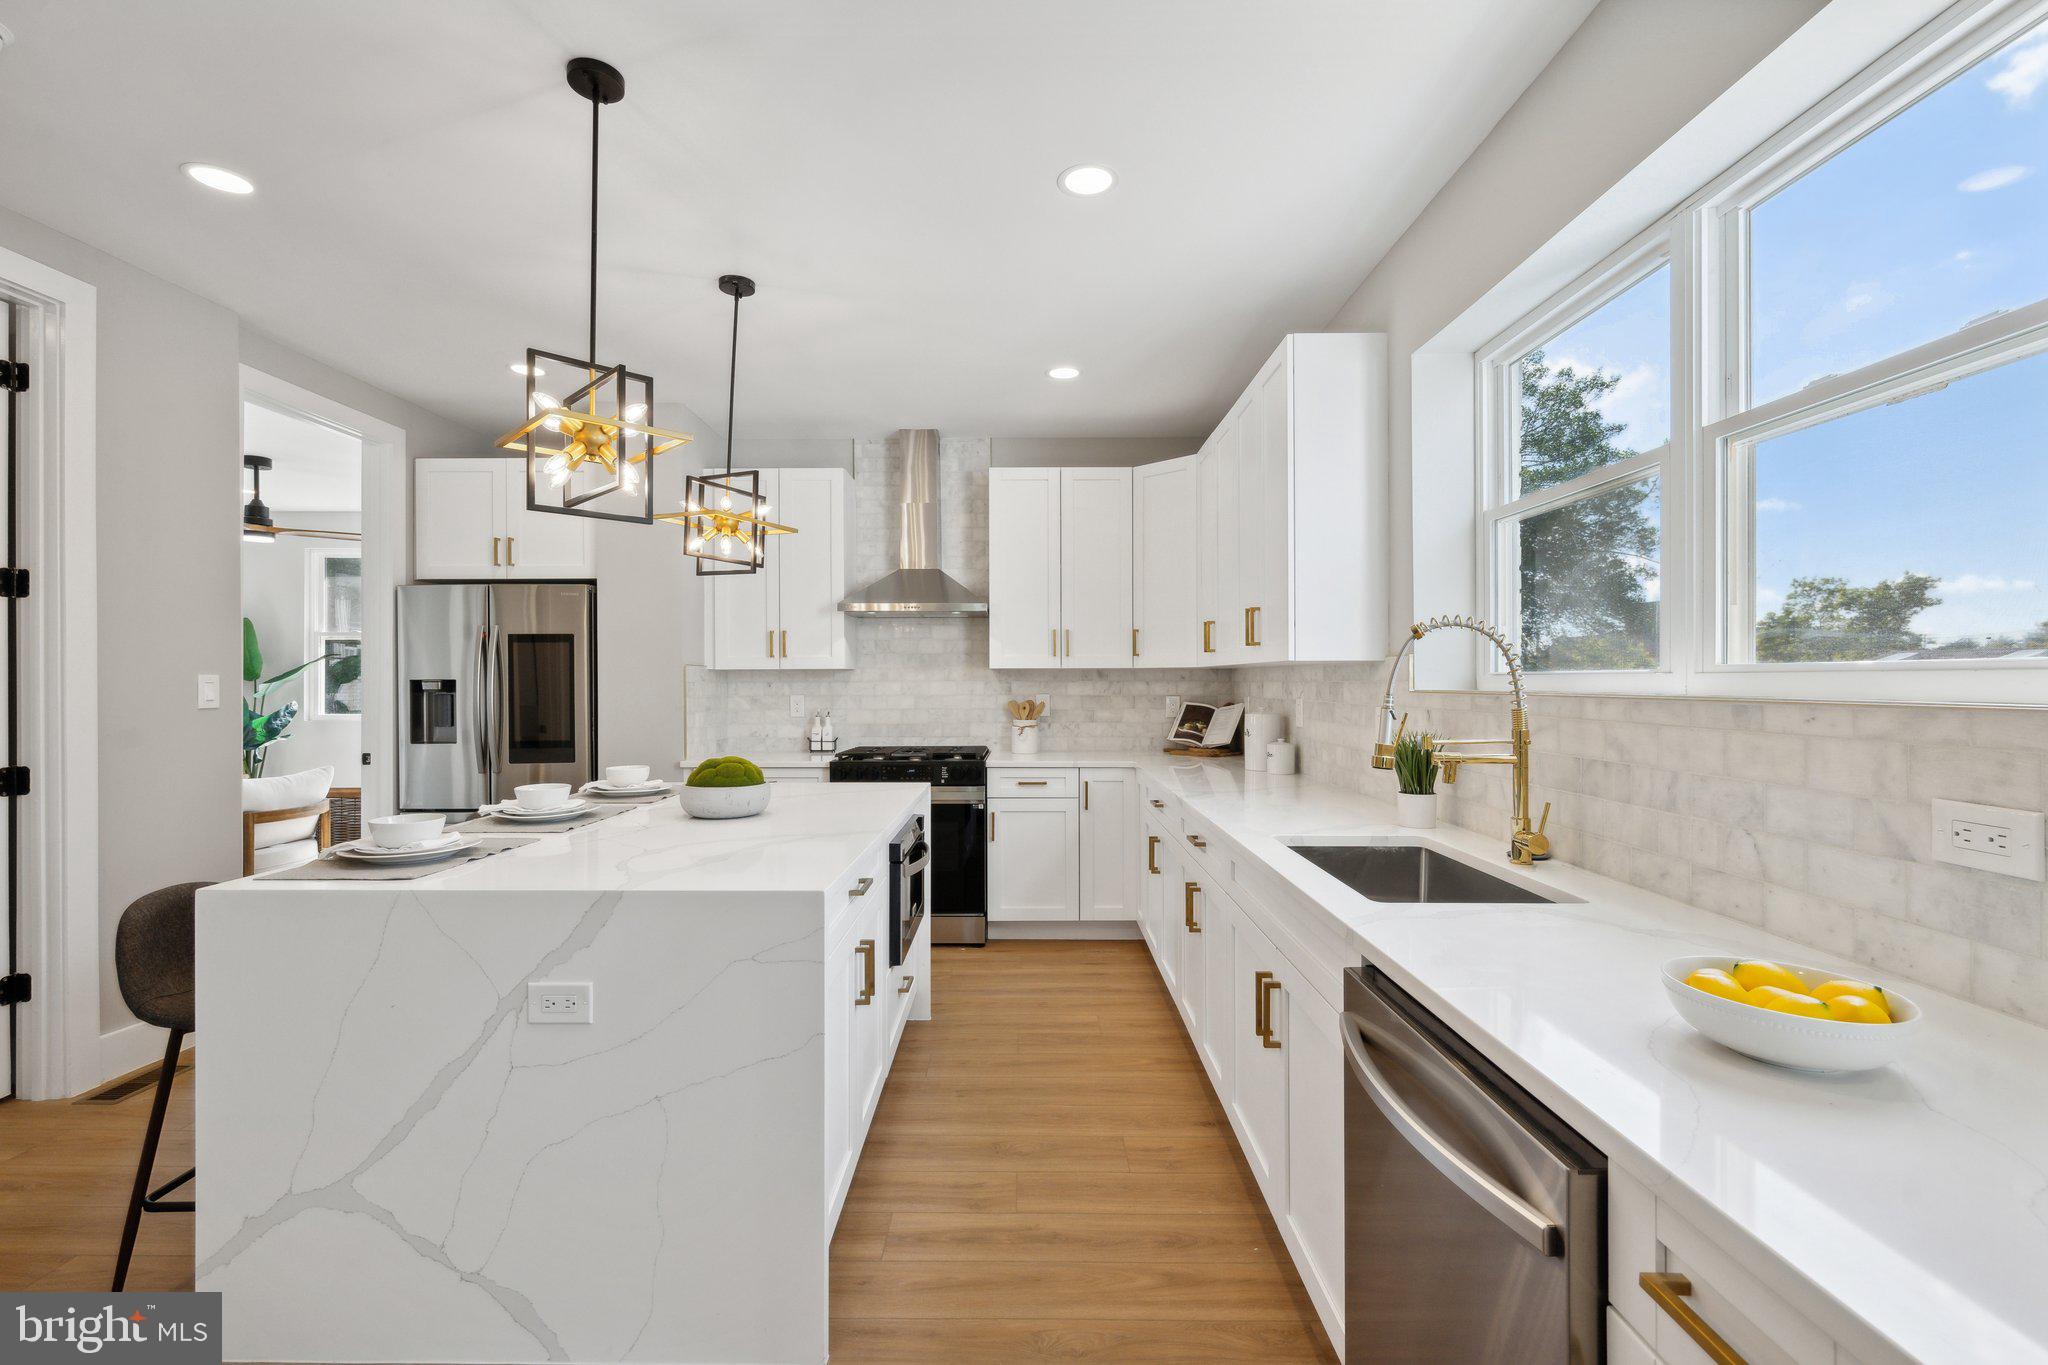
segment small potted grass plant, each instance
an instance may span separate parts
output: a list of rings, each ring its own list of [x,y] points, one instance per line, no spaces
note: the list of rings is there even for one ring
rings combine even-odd
[[[1404,733],[1396,739],[1394,755],[1394,768],[1398,785],[1396,823],[1403,828],[1420,829],[1434,828],[1437,822],[1437,798],[1435,789],[1438,770],[1432,747],[1433,736],[1426,733]]]

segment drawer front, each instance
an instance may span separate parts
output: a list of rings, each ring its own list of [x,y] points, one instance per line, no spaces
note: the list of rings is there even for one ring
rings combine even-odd
[[[1078,770],[1071,768],[990,769],[988,779],[989,795],[999,797],[1072,799],[1079,795]]]
[[[764,777],[771,782],[799,782],[824,783],[829,775],[823,766],[804,766],[802,767],[766,767],[762,769]]]
[[[884,930],[883,950],[886,963],[886,930],[890,890],[888,879],[890,863],[886,847],[870,858],[841,889],[829,918],[824,939],[830,944],[854,914],[864,909],[871,909],[878,904],[882,907],[879,920]]]
[[[1835,1344],[1826,1332],[1744,1269],[1736,1259],[1659,1200],[1655,1206],[1655,1238],[1646,1250],[1638,1232],[1624,1245],[1610,1246],[1610,1294],[1618,1290],[1626,1296],[1618,1305],[1633,1303],[1635,1311],[1623,1310],[1623,1316],[1641,1327],[1647,1305],[1649,1330],[1643,1332],[1659,1360],[1674,1365],[1708,1365],[1712,1358],[1697,1345],[1679,1317],[1688,1308],[1711,1332],[1752,1365],[1798,1365],[1835,1360]],[[1663,1291],[1672,1297],[1674,1306],[1668,1308],[1640,1278],[1646,1272],[1663,1277]]]

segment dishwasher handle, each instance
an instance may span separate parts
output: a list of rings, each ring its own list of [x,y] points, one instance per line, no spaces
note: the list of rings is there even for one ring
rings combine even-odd
[[[1355,1013],[1345,1013],[1342,1031],[1350,1071],[1377,1109],[1417,1153],[1468,1196],[1546,1257],[1562,1254],[1562,1238],[1560,1226],[1464,1158],[1424,1125],[1387,1083],[1367,1053],[1362,1019]]]

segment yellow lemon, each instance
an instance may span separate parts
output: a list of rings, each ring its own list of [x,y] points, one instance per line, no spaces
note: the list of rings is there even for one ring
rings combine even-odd
[[[1773,985],[1762,985],[1748,990],[1746,998],[1748,1003],[1764,1009],[1807,1017],[1828,1018],[1826,1005],[1812,996]]]
[[[1727,972],[1713,968],[1703,968],[1694,971],[1686,979],[1685,984],[1701,991],[1738,1002],[1746,1003],[1746,992]]]
[[[1731,973],[1734,980],[1748,991],[1767,986],[1798,994],[1806,994],[1806,984],[1795,974],[1776,963],[1761,961],[1748,961],[1734,963]]]
[[[1809,993],[1824,1001],[1839,995],[1855,995],[1883,1004],[1884,994],[1881,988],[1871,984],[1844,978],[1839,978],[1824,982],[1812,988]]]
[[[1863,1024],[1887,1024],[1893,1021],[1883,1005],[1867,997],[1849,993],[1841,993],[1825,998],[1824,1003],[1826,1017],[1838,1021]]]

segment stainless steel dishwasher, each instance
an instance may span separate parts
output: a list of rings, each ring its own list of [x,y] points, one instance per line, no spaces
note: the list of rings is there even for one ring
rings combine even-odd
[[[1345,1352],[1347,1365],[1394,1365],[1398,1362],[1598,1362],[1603,1358],[1604,1252],[1604,1157],[1370,964],[1346,973],[1343,1033],[1348,1072],[1345,1100],[1347,1202]]]

